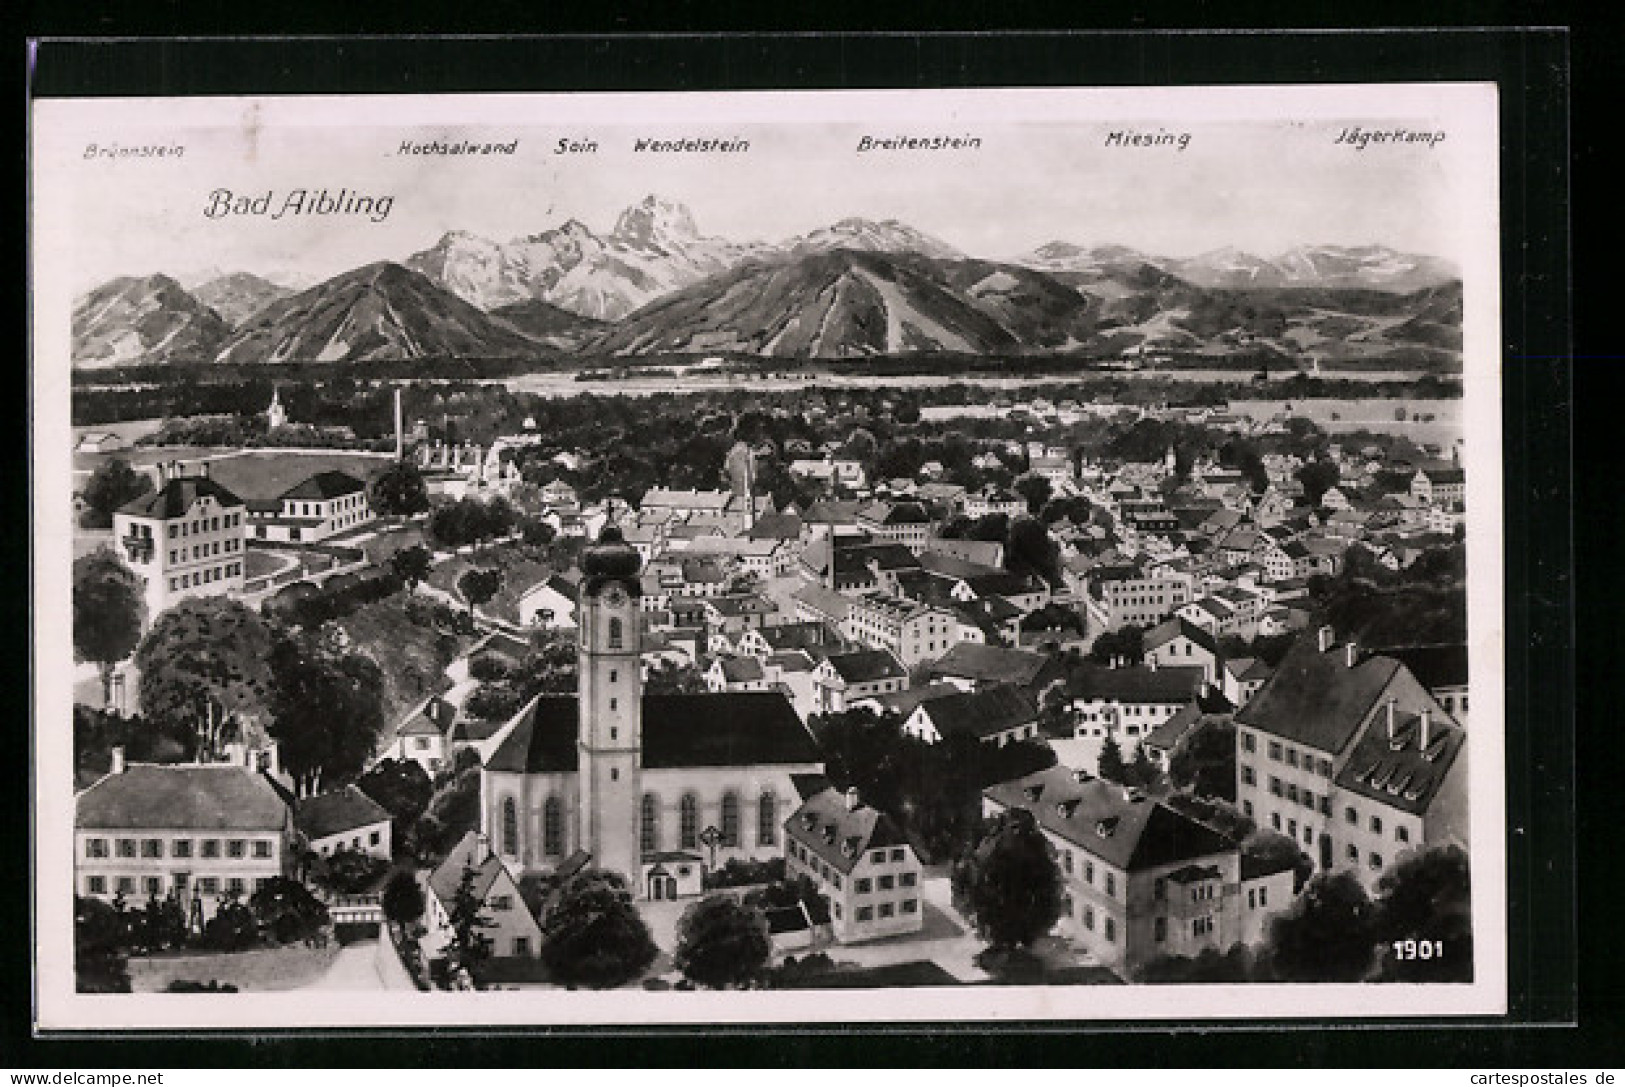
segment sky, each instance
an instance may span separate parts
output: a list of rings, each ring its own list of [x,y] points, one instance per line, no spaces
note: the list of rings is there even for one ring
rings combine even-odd
[[[375,260],[401,260],[456,229],[502,241],[556,227],[573,218],[605,234],[623,209],[652,193],[688,206],[702,235],[776,242],[850,216],[901,220],[974,256],[1007,260],[1050,241],[1127,245],[1151,255],[1183,257],[1230,245],[1267,258],[1299,244],[1376,244],[1458,260],[1483,217],[1470,167],[1479,148],[1452,107],[1414,109],[1397,120],[1346,100],[1303,110],[1279,93],[1264,108],[1209,115],[1186,100],[1168,108],[1113,109],[1090,99],[1085,109],[1001,109],[913,99],[905,109],[843,108],[830,117],[793,109],[699,110],[623,97],[599,109],[553,97],[492,106],[472,97],[426,121],[421,111],[340,102],[325,110],[289,100],[216,100],[182,110],[65,103],[77,109],[36,119],[36,185],[67,185],[61,223],[53,225],[51,260],[69,259],[77,290],[117,275],[163,272],[189,283],[217,271],[248,270],[300,286]],[[204,216],[213,194],[222,188],[236,197],[270,194],[273,211],[296,189],[392,196],[389,218]],[[402,156],[399,145],[432,140],[519,141],[512,157]],[[748,139],[745,153],[651,154],[632,150],[637,137]],[[974,150],[857,152],[860,138],[939,135],[981,139]],[[1443,143],[1353,147],[1335,142],[1344,129],[1396,127],[1448,133]],[[90,144],[185,146],[180,158],[85,158]],[[1187,146],[1110,147],[1113,131],[1191,136]],[[554,154],[560,138],[593,141],[593,154]]]

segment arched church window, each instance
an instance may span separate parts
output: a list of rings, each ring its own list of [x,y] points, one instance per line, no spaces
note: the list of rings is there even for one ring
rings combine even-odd
[[[640,850],[646,855],[659,851],[658,800],[654,793],[645,793],[642,798],[640,828]]]
[[[758,830],[757,834],[759,846],[774,846],[777,840],[778,812],[776,795],[770,791],[764,791],[759,798],[758,811]]]
[[[543,819],[543,849],[546,856],[560,856],[563,852],[563,815],[561,803],[556,796],[550,796],[544,804]]]
[[[611,649],[619,649],[623,647],[623,624],[621,618],[610,618],[608,626],[608,633],[607,646]]]
[[[725,848],[737,848],[740,843],[740,822],[739,799],[736,793],[729,791],[723,795],[721,805],[721,845]]]
[[[683,794],[680,804],[680,840],[679,847],[683,849],[693,849],[698,847],[698,803],[696,795],[691,792]]]
[[[518,820],[516,800],[512,797],[505,797],[502,803],[501,817],[502,853],[513,856],[518,854]]]

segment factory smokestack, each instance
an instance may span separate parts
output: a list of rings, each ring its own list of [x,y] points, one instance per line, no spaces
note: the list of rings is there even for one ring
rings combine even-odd
[[[398,386],[394,389],[394,420],[396,445],[395,452],[397,460],[404,458],[404,443],[401,390]]]

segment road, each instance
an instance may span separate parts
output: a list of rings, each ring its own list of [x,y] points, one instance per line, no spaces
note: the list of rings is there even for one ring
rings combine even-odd
[[[415,986],[386,938],[359,941],[342,947],[328,972],[305,988],[332,991],[416,991]]]

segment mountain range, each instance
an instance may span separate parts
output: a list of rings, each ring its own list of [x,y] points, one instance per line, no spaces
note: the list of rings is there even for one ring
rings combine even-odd
[[[1380,247],[1300,246],[1266,260],[1231,248],[1174,260],[1119,246],[1053,241],[1008,261],[979,260],[903,223],[850,218],[778,243],[742,242],[702,235],[686,206],[651,196],[624,211],[602,237],[577,221],[503,243],[456,230],[402,261],[373,263],[300,290],[244,271],[213,275],[190,291],[165,275],[111,280],[78,299],[73,316],[73,363],[80,368],[150,362],[357,360],[438,356],[541,357],[574,352],[607,355],[716,352],[792,358],[829,358],[933,352],[980,355],[1066,352],[1108,354],[1132,348],[1370,360],[1391,358],[1444,367],[1460,365],[1460,286],[1455,270],[1442,260]]]

